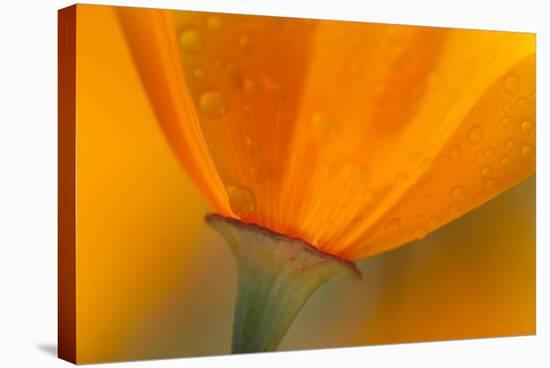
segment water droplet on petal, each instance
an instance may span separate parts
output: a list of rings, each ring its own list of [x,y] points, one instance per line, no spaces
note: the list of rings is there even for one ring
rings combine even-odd
[[[519,98],[517,102],[518,107],[523,110],[527,109],[528,103],[526,98]]]
[[[461,202],[465,200],[466,196],[466,192],[464,188],[464,187],[459,186],[459,187],[454,188],[451,193],[451,196],[454,202]]]
[[[229,202],[231,209],[236,215],[246,217],[251,215],[255,213],[256,207],[256,199],[254,193],[249,189],[245,187],[237,186],[228,186],[227,190],[229,198]]]
[[[504,166],[508,166],[510,163],[510,158],[509,158],[505,156],[504,156],[501,161],[502,165]]]
[[[486,181],[485,185],[486,189],[492,189],[495,185],[495,180],[491,179],[490,179]]]
[[[250,37],[244,35],[239,38],[239,44],[242,50],[247,51],[250,49],[251,43]]]
[[[511,75],[507,75],[504,79],[503,86],[504,91],[510,94],[514,94],[518,92],[520,87],[520,81],[518,77],[514,74],[509,74]]]
[[[493,176],[492,175],[492,171],[490,167],[488,166],[486,166],[482,168],[481,171],[482,176],[487,177]]]
[[[204,116],[215,119],[223,117],[226,109],[225,104],[225,99],[220,93],[211,91],[203,94],[200,99],[200,109]]]
[[[200,79],[204,78],[205,74],[204,70],[200,68],[195,68],[193,72],[193,76],[198,79]]]
[[[419,168],[424,171],[426,171],[429,169],[432,162],[432,160],[428,158],[423,158],[419,163]]]
[[[278,81],[275,80],[269,76],[264,76],[263,81],[263,85],[267,91],[271,92],[275,95],[279,95],[281,93],[283,85]]]
[[[522,122],[521,127],[522,131],[527,134],[530,134],[534,132],[535,130],[535,125],[532,121],[528,120],[526,120]]]
[[[449,159],[453,161],[459,160],[462,156],[462,149],[458,146],[454,146],[449,150],[448,155]]]
[[[512,125],[512,120],[510,116],[506,116],[502,118],[501,122],[502,126],[506,128],[510,128]]]
[[[525,146],[521,148],[521,153],[524,158],[530,160],[534,160],[535,158],[535,152],[533,148],[529,146]]]
[[[245,139],[245,143],[249,151],[253,156],[257,156],[261,154],[261,148],[260,144],[256,141],[248,137],[246,138]]]
[[[513,150],[515,147],[515,142],[513,140],[509,140],[506,142],[506,146],[509,150]]]
[[[484,134],[482,129],[480,125],[476,125],[469,130],[468,135],[468,140],[472,143],[476,144],[481,142],[483,140]]]
[[[222,26],[222,22],[220,18],[216,16],[213,16],[208,19],[208,27],[213,30],[219,30],[221,27]]]
[[[203,41],[202,36],[200,32],[194,29],[188,29],[183,31],[179,35],[179,42],[181,47],[183,51],[188,53],[193,54],[200,52],[203,48]]]
[[[243,83],[244,83],[244,87],[246,92],[253,95],[258,95],[260,92],[258,84],[254,81],[248,78],[246,78]]]

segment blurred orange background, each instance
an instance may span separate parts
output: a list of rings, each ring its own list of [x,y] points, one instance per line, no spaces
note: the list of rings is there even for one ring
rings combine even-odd
[[[219,354],[229,353],[236,277],[232,256],[221,237],[203,223],[204,215],[209,212],[208,204],[183,171],[162,133],[139,77],[112,7],[78,5],[77,38],[77,353],[79,363]],[[421,240],[395,250],[358,262],[364,276],[360,283],[336,282],[326,285],[309,300],[282,343],[281,350],[335,347],[357,345],[527,334],[535,334],[535,178],[531,177],[483,206]]]

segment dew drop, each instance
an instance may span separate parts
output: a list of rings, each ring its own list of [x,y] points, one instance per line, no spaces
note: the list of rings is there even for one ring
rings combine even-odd
[[[183,51],[188,53],[193,54],[200,52],[203,48],[203,41],[202,36],[200,32],[194,29],[188,29],[181,32],[179,36],[179,42],[181,47]]]
[[[502,118],[501,123],[504,128],[510,128],[512,125],[512,120],[510,116],[506,116]]]
[[[507,75],[504,79],[503,86],[504,91],[510,94],[514,94],[518,92],[520,87],[520,81],[518,77],[514,74],[509,74],[511,75]]]
[[[526,98],[519,98],[517,102],[518,107],[523,110],[527,109],[528,105],[527,100]]]
[[[482,168],[481,171],[482,176],[487,177],[491,177],[492,175],[492,171],[490,167],[488,166],[486,166]]]
[[[451,193],[451,196],[454,202],[461,202],[465,200],[466,196],[466,192],[464,188],[464,187],[459,186],[459,187],[454,188]]]
[[[205,75],[205,73],[203,69],[199,68],[195,68],[193,72],[193,76],[198,79],[203,79]]]
[[[281,92],[282,88],[282,84],[278,81],[274,80],[269,76],[265,76],[263,79],[263,84],[266,90],[267,90],[274,94],[278,94]]]
[[[432,160],[428,158],[423,158],[419,163],[419,167],[420,169],[425,171],[429,169],[431,164]]]
[[[522,131],[527,134],[530,134],[534,132],[535,130],[535,125],[532,121],[528,120],[526,120],[522,122],[521,127]]]
[[[211,91],[203,94],[200,99],[200,109],[204,116],[215,119],[223,117],[226,109],[225,104],[225,99],[220,93]]]
[[[220,18],[216,16],[213,16],[208,19],[208,27],[213,30],[217,30],[221,29],[222,23],[221,19]]]
[[[482,129],[480,125],[476,125],[469,130],[468,135],[468,140],[472,143],[476,144],[481,142],[483,140],[484,134]]]
[[[401,226],[401,219],[399,218],[393,218],[393,219],[387,222],[384,228],[385,228],[385,231],[391,233],[399,231],[399,230]]]
[[[529,146],[525,146],[521,148],[521,153],[524,158],[530,160],[534,160],[535,158],[535,153],[533,148]]]
[[[261,148],[260,144],[256,141],[248,137],[246,138],[245,139],[245,143],[250,153],[255,156],[259,156],[261,153]]]
[[[494,188],[496,182],[494,181],[496,180],[490,179],[486,181],[485,185],[486,189],[490,189]]]
[[[246,78],[243,83],[244,83],[244,87],[246,92],[251,94],[253,95],[257,95],[260,91],[257,83],[254,81],[250,79]]]
[[[254,214],[256,207],[256,199],[254,193],[249,189],[245,187],[237,186],[228,186],[227,190],[229,197],[229,202],[231,209],[236,215],[245,217]]]
[[[250,37],[244,35],[239,38],[239,44],[242,50],[247,51],[250,49],[251,43]]]
[[[462,156],[462,150],[459,146],[455,146],[451,148],[448,153],[448,156],[450,160],[455,161],[459,160]]]
[[[513,140],[509,140],[506,142],[506,146],[509,150],[513,150],[515,147],[515,142]]]
[[[510,158],[509,158],[505,156],[504,156],[501,161],[502,165],[504,166],[508,166],[510,163]]]

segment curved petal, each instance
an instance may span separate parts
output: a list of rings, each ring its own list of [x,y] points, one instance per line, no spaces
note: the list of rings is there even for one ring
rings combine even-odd
[[[315,43],[308,72],[307,87],[303,97],[299,118],[296,123],[294,139],[295,154],[289,158],[290,164],[284,187],[286,202],[293,206],[285,212],[283,232],[304,237],[317,246],[329,252],[335,252],[335,246],[347,247],[339,238],[349,227],[358,225],[356,218],[361,212],[371,208],[389,192],[391,183],[402,169],[394,165],[381,167],[375,165],[409,138],[403,132],[424,88],[409,88],[410,85],[423,86],[430,70],[436,62],[446,34],[446,30],[416,27],[324,21],[318,25]],[[390,109],[395,104],[403,109]]]
[[[421,177],[432,178],[427,171],[458,129],[467,125],[466,114],[478,101],[487,88],[519,60],[534,51],[533,35],[483,31],[451,30],[433,28],[332,22],[323,22],[318,26],[299,117],[296,124],[293,144],[295,148],[284,183],[283,203],[286,210],[280,218],[280,232],[301,237],[327,252],[352,259],[387,249],[386,244],[373,235],[401,228],[402,218],[386,216]],[[488,137],[492,132],[488,120],[479,122]],[[407,240],[393,234],[392,238],[395,245]],[[498,99],[484,102],[492,106],[503,102]],[[495,112],[491,119],[502,119]]]
[[[200,124],[217,170],[227,192],[230,209],[235,215],[246,221],[252,221],[271,228],[278,199],[276,193],[280,187],[283,157],[287,157],[292,128],[299,104],[305,70],[308,60],[309,39],[315,24],[306,20],[290,20],[282,18],[200,13],[175,13],[175,27],[179,35],[182,65]],[[186,41],[190,33],[197,38],[193,41]],[[192,48],[191,43],[201,42]]]
[[[419,238],[460,216],[466,212],[479,206],[535,172],[535,53],[525,57],[497,79],[487,90],[448,139],[434,160],[429,163],[422,175],[403,192],[398,201],[381,216],[373,226],[344,251],[343,256],[356,259],[384,251]]]
[[[149,69],[142,72],[147,89],[165,91],[151,98],[160,111],[159,119],[176,151],[183,151],[187,147],[196,147],[201,154],[195,155],[180,154],[185,166],[203,190],[216,200],[216,210],[225,215],[233,215],[268,227],[272,225],[274,209],[282,176],[281,158],[287,155],[304,76],[308,61],[309,39],[316,24],[308,20],[193,12],[150,11],[146,16],[141,9],[125,8],[119,12],[128,37],[135,47],[137,64]],[[168,80],[159,80],[158,76],[163,74],[163,67],[166,75],[173,76]],[[158,35],[157,39],[146,44],[150,33]],[[166,111],[177,111],[176,117],[167,115]],[[206,182],[200,179],[207,176]]]
[[[377,253],[422,236],[480,204],[534,172],[534,35],[513,33],[389,25],[188,12],[149,11],[126,9],[120,14],[147,89],[168,138],[189,173],[221,214],[238,217],[292,237],[299,237],[325,251],[351,260]]]
[[[172,31],[172,11],[121,7],[117,7],[116,11],[145,88],[166,137],[179,160],[195,182],[203,191],[216,210],[222,213],[227,213],[226,199],[219,188],[223,188],[213,163],[201,130],[198,121],[180,65],[180,59],[175,48],[175,35]]]

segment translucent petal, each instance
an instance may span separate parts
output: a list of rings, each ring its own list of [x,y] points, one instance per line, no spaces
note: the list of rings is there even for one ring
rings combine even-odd
[[[327,252],[352,260],[371,255],[421,237],[482,203],[534,172],[535,131],[535,37],[529,34],[482,31],[188,12],[148,11],[128,9],[119,13],[146,87],[169,140],[191,176],[221,214],[234,216],[292,237],[298,237]]]

